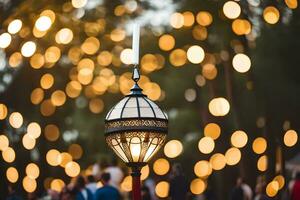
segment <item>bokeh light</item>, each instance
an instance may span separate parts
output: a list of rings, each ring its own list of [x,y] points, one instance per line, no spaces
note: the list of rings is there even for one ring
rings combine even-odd
[[[35,191],[37,187],[37,183],[36,180],[31,178],[27,176],[26,175],[23,179],[22,183],[23,185],[24,190],[29,193],[31,193]]]
[[[294,130],[288,130],[284,135],[284,143],[287,147],[291,147],[295,145],[296,144],[298,140],[298,136],[296,131]]]
[[[10,34],[8,33],[2,33],[0,36],[0,48],[7,48],[10,44],[12,39]]]
[[[0,135],[0,150],[3,151],[9,147],[9,141],[6,135]]]
[[[36,144],[36,140],[29,134],[28,133],[24,135],[22,139],[22,143],[25,149],[30,150],[34,148]]]
[[[190,189],[193,194],[197,195],[201,194],[205,191],[206,187],[206,183],[201,179],[199,178],[197,178],[193,180],[192,181],[190,185]]]
[[[212,115],[217,116],[224,116],[228,114],[230,110],[230,105],[228,101],[225,98],[221,97],[220,97],[212,99],[209,103],[209,110]]]
[[[211,137],[214,141],[215,139],[216,141],[217,137],[218,139],[221,133],[221,129],[219,125],[215,123],[208,123],[204,128],[204,135],[207,137]]]
[[[173,13],[171,16],[170,20],[170,24],[173,28],[177,29],[181,28],[184,24],[184,17],[181,13],[175,12],[177,13]]]
[[[57,166],[59,165],[61,160],[60,157],[60,153],[59,151],[55,149],[52,149],[48,151],[46,155],[46,160],[49,165],[53,166]]]
[[[257,162],[257,168],[258,170],[263,172],[267,170],[268,164],[268,159],[266,155],[264,155],[260,157]]]
[[[187,53],[187,57],[190,62],[194,64],[198,64],[202,62],[205,56],[205,53],[202,47],[195,45],[193,46],[192,46],[188,49]]]
[[[59,179],[53,179],[50,184],[51,191],[52,190],[53,190],[57,192],[61,192],[62,190],[65,186],[65,184],[63,180]]]
[[[158,183],[157,184],[155,188],[155,192],[158,197],[162,198],[166,198],[169,194],[169,187],[170,187],[169,183],[165,181],[162,181]]]
[[[6,176],[9,182],[11,183],[15,183],[17,182],[19,178],[19,174],[16,168],[14,167],[9,167],[6,171]]]
[[[233,147],[229,149],[228,149],[225,154],[226,161],[227,165],[235,165],[239,163],[241,159],[241,151],[237,148]]]
[[[168,161],[169,160],[163,159],[165,158],[162,158],[158,159],[154,162],[153,167],[153,171],[158,175],[166,175],[164,174],[168,173],[169,169],[170,169],[170,165]]]
[[[235,19],[239,17],[241,13],[241,8],[239,4],[237,2],[233,1],[228,1],[224,4],[223,8],[223,12],[226,17],[230,19]]]
[[[6,118],[8,113],[8,110],[5,104],[0,104],[0,120],[2,120]]]
[[[164,34],[166,35],[162,35],[159,39],[158,43],[161,50],[168,51],[172,50],[174,48],[175,44],[175,40],[173,36],[168,34]]]
[[[195,175],[201,178],[209,176],[212,172],[212,168],[210,163],[209,162],[205,160],[200,160],[202,161],[198,161],[194,166],[194,171]]]
[[[42,16],[38,18],[35,23],[35,28],[36,26],[37,30],[42,31],[46,31],[50,28],[52,23],[51,19],[47,16]]]
[[[11,21],[8,26],[8,32],[11,34],[15,34],[19,32],[21,30],[22,26],[22,21],[20,19],[16,19],[12,21]]]
[[[214,149],[215,145],[214,140],[210,137],[204,137],[200,139],[198,144],[198,148],[201,153],[207,154],[211,153]]]
[[[267,148],[267,143],[266,139],[262,137],[259,137],[257,138],[253,141],[252,146],[253,151],[257,154],[261,154],[265,152]]]
[[[248,137],[246,133],[244,131],[238,130],[239,131],[235,131],[231,136],[231,144],[235,147],[240,148],[244,147],[247,143],[248,141]]]
[[[36,49],[36,44],[32,41],[27,41],[29,42],[25,42],[21,48],[21,52],[24,57],[30,57],[35,53]]]
[[[27,176],[32,179],[37,179],[39,177],[40,171],[39,167],[34,163],[30,163],[26,166],[25,171]]]
[[[263,12],[263,16],[265,21],[270,24],[275,24],[279,21],[280,15],[280,14],[277,8],[273,6],[269,6],[265,8]]]
[[[67,163],[65,167],[65,172],[68,176],[73,177],[75,177],[79,175],[80,171],[80,165],[77,163],[73,161],[72,161],[68,163]]]
[[[4,161],[8,163],[12,163],[15,159],[16,155],[14,149],[10,147],[5,148],[2,152],[2,156]]]
[[[183,147],[182,143],[178,140],[172,140],[168,141],[164,147],[164,154],[169,158],[174,158],[178,156],[182,153],[183,149]]]
[[[243,54],[239,53],[241,54],[236,54],[233,59],[232,62],[232,64],[234,68],[237,72],[244,73],[248,71],[250,69],[251,65],[251,61],[249,57],[247,55]]]
[[[215,153],[217,154],[212,155],[209,161],[211,165],[214,170],[219,170],[223,169],[226,165],[226,159],[224,155],[220,153]]]
[[[14,112],[12,113],[11,113],[9,117],[9,121],[10,125],[14,128],[20,128],[22,126],[23,122],[23,116],[18,112]]]

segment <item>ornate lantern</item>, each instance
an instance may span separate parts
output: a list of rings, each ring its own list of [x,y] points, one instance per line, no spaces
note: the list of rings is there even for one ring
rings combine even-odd
[[[140,169],[151,159],[164,143],[166,139],[168,128],[168,120],[167,116],[154,102],[147,98],[147,96],[142,93],[142,89],[139,87],[138,82],[140,78],[139,71],[135,65],[132,78],[135,82],[130,94],[126,96],[109,111],[105,120],[105,138],[107,143],[120,158],[132,169],[133,185],[133,199],[137,200],[141,199],[140,188]]]

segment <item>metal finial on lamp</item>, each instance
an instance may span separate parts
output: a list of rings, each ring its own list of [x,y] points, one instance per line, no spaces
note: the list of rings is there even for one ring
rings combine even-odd
[[[132,80],[135,82],[130,93],[126,96],[109,111],[105,119],[105,137],[107,145],[132,169],[133,187],[133,200],[141,200],[140,181],[141,169],[155,154],[165,142],[168,130],[168,120],[167,116],[154,102],[147,98],[147,96],[142,93],[142,89],[139,87],[138,83],[140,76],[137,63],[136,62],[133,69]]]

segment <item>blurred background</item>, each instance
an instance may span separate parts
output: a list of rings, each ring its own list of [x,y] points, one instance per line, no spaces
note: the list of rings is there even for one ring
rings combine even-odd
[[[104,141],[104,118],[109,109],[128,93],[133,84],[131,77],[131,46],[132,24],[137,21],[141,26],[140,56],[141,86],[145,94],[167,112],[169,117],[169,133],[167,143],[143,170],[143,183],[150,182],[153,186],[152,199],[169,198],[171,168],[179,163],[187,180],[189,199],[227,199],[240,176],[252,189],[254,197],[258,185],[264,185],[263,193],[274,199],[284,199],[290,181],[300,165],[300,146],[298,140],[300,103],[300,55],[300,13],[297,0],[242,0],[238,1],[212,0],[52,0],[0,0],[0,30],[0,148],[2,155],[0,159],[0,199],[5,199],[8,194],[8,185],[12,185],[19,194],[25,196],[32,193],[40,197],[45,196],[48,190],[58,193],[80,174],[97,176],[112,162],[115,157]],[[126,198],[132,189],[126,166],[119,162],[123,175],[119,188]]]

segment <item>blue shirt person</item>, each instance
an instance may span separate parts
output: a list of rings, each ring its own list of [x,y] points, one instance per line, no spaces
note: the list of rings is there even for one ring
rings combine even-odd
[[[87,188],[85,186],[85,180],[82,176],[78,176],[75,184],[75,200],[93,200],[93,195],[91,191]]]
[[[121,197],[119,192],[115,187],[108,185],[108,183],[110,179],[110,174],[108,173],[103,173],[101,177],[101,180],[104,186],[98,189],[97,190],[94,197],[94,200],[121,200]]]

